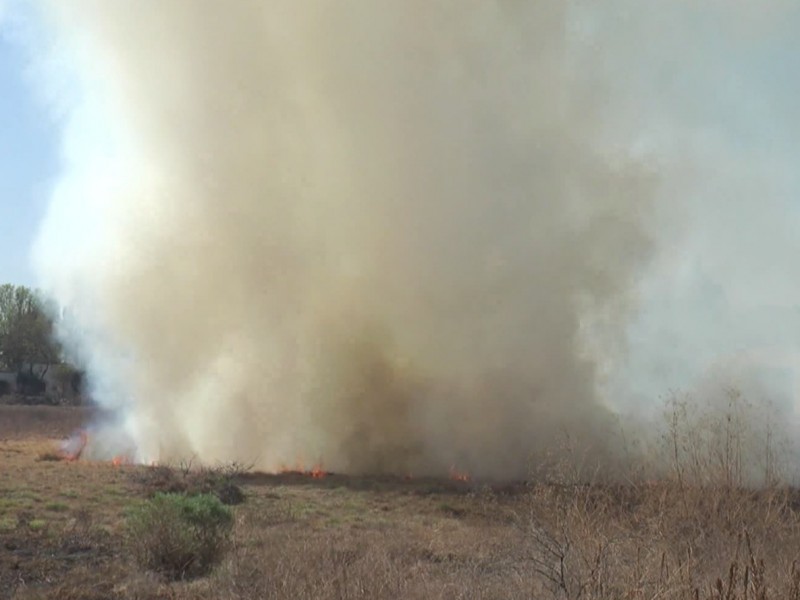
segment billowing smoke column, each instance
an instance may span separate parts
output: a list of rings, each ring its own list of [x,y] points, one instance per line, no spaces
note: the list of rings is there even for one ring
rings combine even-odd
[[[569,66],[567,3],[408,2],[213,2],[111,3],[82,1],[51,4],[48,14],[83,86],[67,128],[68,170],[54,198],[40,253],[46,286],[65,304],[101,403],[118,407],[142,461],[192,456],[208,461],[238,459],[266,468],[321,459],[332,470],[442,473],[455,464],[478,475],[525,474],[531,452],[549,447],[567,430],[583,439],[608,416],[596,401],[595,359],[586,349],[581,328],[613,334],[616,315],[627,307],[630,284],[648,247],[639,222],[648,205],[648,180],[640,171],[602,153],[593,131],[594,117]]]
[[[75,0],[45,4],[57,55],[80,84],[65,108],[65,174],[53,199],[37,253],[44,287],[66,306],[65,337],[90,369],[96,401],[116,411],[141,460],[239,460],[269,469],[300,460],[347,472],[445,473],[453,464],[478,476],[512,477],[527,473],[530,458],[558,447],[566,437],[594,456],[614,454],[607,434],[614,425],[599,392],[621,401],[644,389],[654,342],[670,308],[658,307],[659,290],[671,290],[669,251],[651,263],[654,247],[673,249],[681,229],[669,225],[684,218],[686,170],[661,158],[657,174],[624,149],[634,140],[641,158],[680,120],[660,119],[665,102],[636,96],[627,80],[643,81],[628,58],[635,44],[623,36],[598,36],[605,17],[573,3],[468,0],[204,2],[169,0],[156,3]],[[663,126],[643,141],[628,133],[639,105],[643,123]],[[646,365],[632,376],[625,352],[628,337],[649,353],[632,356]],[[633,313],[642,297],[653,302],[652,310]],[[673,187],[661,185],[670,168]]]

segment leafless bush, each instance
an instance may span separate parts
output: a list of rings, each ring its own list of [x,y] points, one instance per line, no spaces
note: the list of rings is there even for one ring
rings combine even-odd
[[[691,396],[674,394],[667,400],[665,414],[666,427],[662,441],[662,454],[658,462],[670,466],[670,472],[680,485],[693,484],[734,487],[751,486],[774,486],[788,478],[787,461],[792,453],[788,432],[777,425],[781,417],[768,402],[755,403],[744,397],[737,389],[726,389],[722,397],[712,402],[705,402]]]

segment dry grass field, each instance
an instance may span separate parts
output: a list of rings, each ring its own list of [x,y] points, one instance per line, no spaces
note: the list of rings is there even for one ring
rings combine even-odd
[[[0,416],[0,598],[77,600],[121,598],[228,599],[241,598],[362,599],[551,598],[576,599],[800,599],[800,495],[787,488],[750,489],[721,483],[698,485],[668,477],[658,481],[588,485],[563,476],[557,481],[492,485],[476,482],[328,475],[319,479],[300,473],[273,475],[226,470],[131,466],[57,459],[52,450],[86,415],[74,409],[3,407]],[[212,480],[241,489],[245,500],[231,507],[235,518],[233,541],[221,564],[207,577],[169,582],[143,570],[133,561],[126,529],[126,511],[158,490],[190,490]]]

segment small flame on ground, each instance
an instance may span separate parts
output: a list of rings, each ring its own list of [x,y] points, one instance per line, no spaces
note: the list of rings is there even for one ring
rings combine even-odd
[[[454,464],[450,469],[450,479],[456,481],[464,482],[468,482],[472,479],[468,472],[458,470]]]
[[[278,473],[283,474],[301,474],[316,479],[320,479],[325,477],[329,474],[324,469],[321,463],[318,463],[310,469],[306,468],[303,460],[298,459],[294,468],[292,468],[282,465],[278,468]]]
[[[72,462],[79,460],[88,442],[88,434],[86,430],[81,430],[68,439],[61,443],[60,454],[65,461]]]
[[[89,435],[87,430],[80,430],[61,443],[59,452],[63,460],[69,462],[75,462],[81,460],[84,454],[86,448],[90,440]],[[120,454],[112,458],[109,463],[115,467],[134,464],[134,462],[131,457],[125,454]]]

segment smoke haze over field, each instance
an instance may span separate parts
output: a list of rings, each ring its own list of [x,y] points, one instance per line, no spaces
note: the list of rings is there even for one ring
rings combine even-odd
[[[796,248],[792,215],[773,172],[757,162],[726,180],[728,167],[741,159],[733,143],[695,124],[706,106],[661,87],[643,64],[670,64],[690,82],[705,77],[703,65],[690,70],[692,42],[703,35],[685,28],[678,10],[669,24],[686,37],[659,35],[654,19],[620,1],[602,14],[569,2],[198,2],[173,0],[156,3],[78,0],[43,5],[53,36],[50,81],[79,81],[64,103],[66,171],[52,202],[37,254],[43,286],[67,307],[71,326],[65,335],[90,369],[98,402],[117,409],[142,461],[194,456],[204,461],[241,459],[263,468],[321,460],[331,470],[442,473],[454,464],[477,475],[504,477],[526,474],[529,456],[556,446],[566,431],[586,447],[613,453],[611,405],[627,406],[669,385],[693,385],[696,364],[746,346],[753,336],[720,341],[717,336],[738,313],[721,301],[718,325],[698,314],[709,296],[696,292],[697,271],[719,273],[719,296],[751,294],[738,270],[736,230],[745,223],[755,239],[771,239],[768,260],[780,257],[774,281],[751,304],[798,306],[798,285],[784,282],[785,249]],[[732,48],[745,48],[774,24],[765,17],[750,34],[744,8],[721,25]],[[675,364],[673,377],[653,375]],[[697,323],[709,327],[710,334],[697,336]],[[787,333],[780,354],[797,338]],[[725,226],[708,226],[722,213]],[[762,264],[753,258],[748,277]]]

